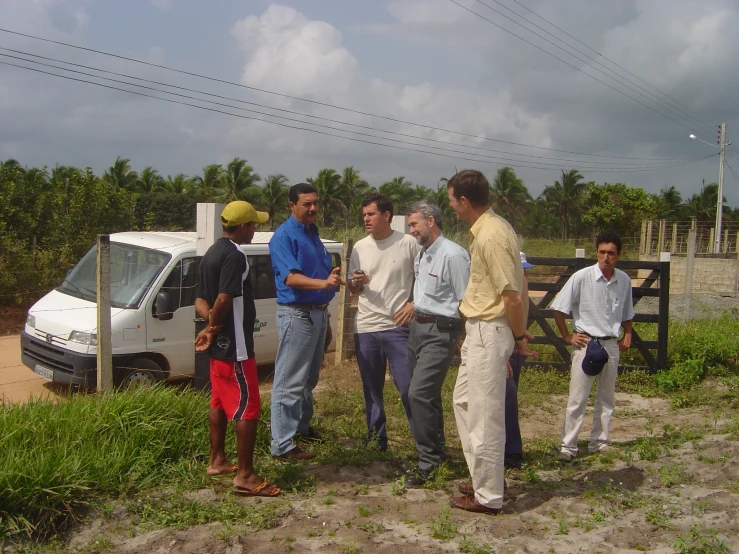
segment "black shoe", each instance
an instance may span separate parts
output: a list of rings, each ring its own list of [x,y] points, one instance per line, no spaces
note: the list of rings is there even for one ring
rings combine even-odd
[[[513,454],[511,455],[504,455],[504,467],[514,469],[521,469],[522,465],[522,455]]]
[[[419,469],[413,469],[415,470],[410,470],[406,473],[404,481],[407,488],[419,488],[426,484],[428,481],[431,471],[426,471]]]

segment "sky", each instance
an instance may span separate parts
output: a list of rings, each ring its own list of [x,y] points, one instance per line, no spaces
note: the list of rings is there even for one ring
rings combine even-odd
[[[134,170],[153,165],[161,174],[200,174],[204,165],[245,157],[261,176],[283,172],[295,184],[325,168],[355,167],[375,187],[397,176],[434,189],[457,169],[478,168],[492,180],[498,167],[513,166],[535,197],[569,168],[578,168],[588,182],[622,182],[654,192],[673,185],[687,198],[718,178],[717,123],[726,122],[728,138],[738,138],[728,149],[723,193],[731,207],[739,204],[739,146],[739,64],[738,3],[732,0],[617,0],[602,2],[579,0],[223,0],[216,2],[175,0],[0,0],[0,28],[198,74],[204,78],[0,31],[0,61],[227,112],[205,110],[0,64],[0,159],[15,158],[25,166],[88,165],[100,174],[120,156],[130,159]],[[193,100],[106,80],[131,81],[131,76],[181,88],[136,81],[144,85],[197,98]],[[35,64],[27,59],[98,75],[92,77]],[[710,145],[689,140],[691,131]],[[95,69],[120,73],[128,77],[99,73]]]

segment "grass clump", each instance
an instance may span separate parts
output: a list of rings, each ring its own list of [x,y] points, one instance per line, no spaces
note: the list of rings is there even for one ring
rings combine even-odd
[[[727,554],[731,551],[725,542],[717,538],[716,530],[708,529],[696,524],[693,526],[685,537],[678,537],[671,546],[675,550],[677,554]]]
[[[457,524],[453,521],[451,511],[448,507],[444,507],[439,517],[432,522],[431,529],[433,538],[438,540],[447,541],[456,537],[458,529]]]
[[[153,485],[193,483],[192,467],[199,464],[195,458],[208,453],[207,400],[203,395],[177,392],[170,388],[156,387],[151,389],[140,388],[120,393],[101,395],[75,395],[69,401],[56,404],[46,400],[36,400],[24,405],[0,405],[0,427],[4,430],[0,442],[0,488],[3,498],[0,508],[0,538],[19,534],[44,536],[57,531],[75,520],[81,509],[108,496],[123,496]]]
[[[492,545],[485,543],[478,543],[473,539],[469,538],[465,535],[459,545],[459,552],[466,554],[493,554],[494,551]]]
[[[151,498],[146,498],[128,502],[127,507],[130,512],[139,516],[144,527],[171,527],[180,529],[191,526],[207,524],[216,521],[234,522],[247,524],[250,530],[254,532],[274,527],[277,523],[278,519],[275,512],[284,504],[280,503],[265,503],[249,505],[241,505],[229,500],[215,503],[211,502],[205,503],[192,499],[187,499],[180,496],[176,496],[161,500],[155,500]]]
[[[739,322],[730,314],[725,313],[713,319],[697,320],[680,324],[672,322],[670,328],[670,341],[669,346],[671,367],[655,375],[656,381],[666,392],[690,389],[708,375],[736,374],[739,363]]]

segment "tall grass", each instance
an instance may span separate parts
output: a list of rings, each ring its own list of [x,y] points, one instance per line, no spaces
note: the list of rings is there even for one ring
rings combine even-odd
[[[0,537],[18,533],[44,535],[62,528],[74,519],[80,508],[106,495],[123,495],[155,484],[170,483],[183,479],[192,479],[188,466],[196,462],[194,458],[208,453],[207,399],[202,395],[177,392],[163,387],[98,396],[77,395],[68,402],[54,403],[44,400],[36,400],[24,405],[0,405],[0,489]]]

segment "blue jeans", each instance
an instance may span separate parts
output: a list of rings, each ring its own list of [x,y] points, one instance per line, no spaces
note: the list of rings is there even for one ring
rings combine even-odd
[[[522,455],[522,439],[519,424],[518,413],[517,394],[518,384],[523,363],[526,357],[514,349],[509,359],[513,372],[513,376],[506,379],[505,404],[505,424],[506,432],[505,455]]]
[[[279,340],[275,364],[275,371],[271,401],[271,431],[272,435],[271,450],[272,455],[282,455],[296,447],[293,440],[296,433],[307,433],[313,413],[313,390],[317,384],[324,351],[328,316],[328,311],[314,310],[278,305],[276,313],[277,328]]]
[[[408,395],[411,377],[409,355],[407,347],[409,332],[409,327],[397,327],[386,331],[355,334],[355,349],[364,392],[366,415],[369,437],[376,436],[380,447],[383,451],[387,446],[386,418],[384,409],[383,394],[386,370],[386,363],[390,368],[390,372],[395,385],[399,392],[412,434],[414,430]]]

